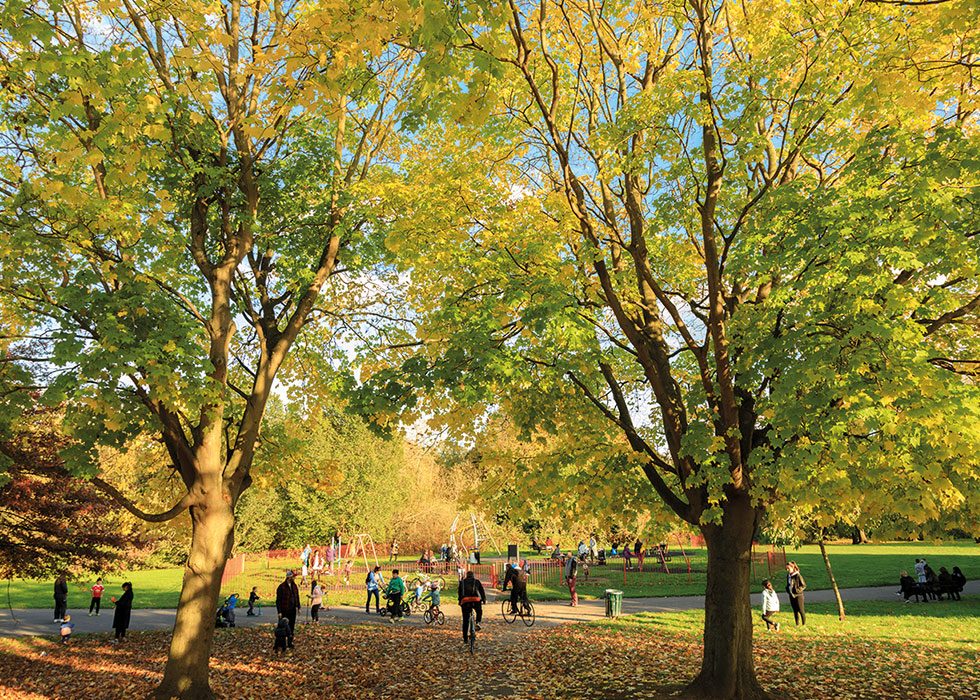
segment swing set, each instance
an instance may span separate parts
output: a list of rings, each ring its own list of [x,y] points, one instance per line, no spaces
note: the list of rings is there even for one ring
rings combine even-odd
[[[667,542],[661,543],[646,551],[640,553],[636,567],[627,567],[627,558],[623,557],[622,569],[624,586],[626,584],[629,573],[639,573],[643,571],[644,562],[648,557],[652,557],[656,565],[650,570],[655,573],[674,574],[687,574],[688,582],[692,581],[692,573],[691,560],[684,547],[683,539],[680,533],[674,533],[667,538]],[[671,540],[676,544],[678,551],[671,551],[670,546]]]

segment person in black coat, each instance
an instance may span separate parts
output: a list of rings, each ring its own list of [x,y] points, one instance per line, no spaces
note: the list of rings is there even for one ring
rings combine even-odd
[[[961,600],[960,594],[963,590],[966,582],[966,577],[958,566],[952,567],[951,580],[952,585],[951,592],[951,598],[957,600]]]
[[[61,574],[56,580],[54,584],[54,622],[58,623],[63,622],[65,616],[67,612],[67,604],[68,588],[65,574]]]
[[[458,584],[457,597],[462,610],[462,630],[464,643],[468,642],[470,614],[475,614],[475,629],[479,631],[483,613],[483,605],[486,601],[485,591],[480,580],[475,578],[474,572],[470,569]]]
[[[293,640],[295,629],[297,612],[300,606],[300,597],[298,588],[294,580],[294,572],[290,569],[286,574],[285,580],[278,586],[276,594],[276,607],[279,618],[286,618],[289,622],[289,633],[287,641],[288,648],[294,648]]]
[[[922,602],[928,602],[928,598],[916,580],[907,573],[909,572],[902,570],[900,578],[900,588],[899,595],[903,596],[906,603],[910,602],[911,597],[914,595],[918,603],[921,596]]]
[[[791,561],[786,564],[787,579],[786,591],[788,595],[794,615],[795,623],[797,626],[806,624],[805,608],[804,601],[804,592],[806,588],[806,584],[804,579],[797,564]]]
[[[126,582],[121,585],[124,592],[118,600],[114,597],[110,599],[115,605],[113,620],[113,627],[115,631],[115,637],[112,643],[117,643],[125,637],[128,628],[130,624],[133,596],[132,583]]]

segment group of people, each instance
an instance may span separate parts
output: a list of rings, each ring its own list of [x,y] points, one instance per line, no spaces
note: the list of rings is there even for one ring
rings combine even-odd
[[[307,543],[300,555],[301,575],[301,583],[305,585],[308,577],[312,574],[312,578],[319,579],[323,573],[332,574],[337,551],[332,540],[326,548],[318,548],[314,549]]]
[[[605,563],[605,550],[599,548],[596,533],[592,532],[587,542],[585,539],[579,540],[576,549],[570,553],[562,551],[559,544],[554,543],[549,535],[543,548],[536,541],[532,541],[532,547],[536,550],[540,547],[547,550],[551,559],[566,561],[569,556],[575,556],[582,561],[587,560],[601,564]],[[622,556],[627,570],[633,570],[635,559],[637,568],[642,569],[644,560],[646,555],[643,541],[638,537],[633,544],[626,543],[621,546],[619,542],[612,542],[609,553],[610,557]]]
[[[276,640],[274,650],[278,652],[293,648],[297,615],[302,606],[302,599],[298,585],[305,585],[305,580],[297,585],[295,572],[291,569],[286,571],[285,578],[276,589],[275,604],[278,620],[275,635]],[[306,596],[308,600],[311,624],[319,624],[321,611],[330,609],[325,606],[326,586],[314,577],[310,582],[309,592]],[[249,598],[249,615],[254,615],[254,606],[259,597],[257,590],[254,586]]]
[[[386,600],[386,611],[392,624],[403,620],[402,604],[408,589],[398,569],[393,569],[391,580],[386,582],[380,566],[368,571],[365,580],[366,595],[365,614],[370,614],[373,599],[376,614],[382,614],[380,597],[383,590]],[[278,586],[276,593],[276,608],[278,620],[275,632],[274,653],[284,652],[294,648],[294,643],[297,614],[301,606],[300,592],[295,580],[295,571],[287,570],[284,581]],[[477,631],[483,615],[482,605],[486,602],[486,594],[481,582],[475,576],[473,571],[466,571],[460,578],[457,592],[463,615],[463,632],[464,642],[468,641],[468,621],[471,614],[476,614]],[[527,603],[527,572],[524,566],[509,564],[504,583],[504,590],[511,585],[511,603],[516,612],[518,603]],[[317,623],[319,610],[323,600],[323,591],[315,580],[310,595],[312,623]],[[438,614],[440,605],[439,582],[433,581],[428,583],[429,611]],[[416,589],[415,594],[420,600],[425,593],[424,586],[422,591]],[[250,595],[250,609],[254,601]],[[252,593],[257,598],[254,587]]]
[[[62,574],[54,581],[54,618],[53,622],[59,625],[61,644],[69,644],[75,625],[68,610],[68,595],[69,591],[66,574]],[[118,643],[124,639],[130,623],[133,597],[132,584],[125,581],[122,585],[123,593],[119,598],[110,595],[110,600],[114,606],[113,622],[112,626],[115,632],[113,643]],[[101,612],[102,597],[105,590],[102,578],[98,578],[90,588],[91,594],[88,616],[99,616]]]
[[[786,564],[786,584],[785,589],[794,614],[794,619],[797,626],[805,626],[806,622],[804,599],[804,593],[806,589],[806,582],[796,562],[791,561]],[[763,583],[762,602],[762,618],[766,625],[767,631],[779,632],[781,627],[780,623],[774,619],[780,608],[779,598],[770,579],[765,579]]]
[[[948,600],[961,600],[960,594],[966,582],[966,577],[958,566],[953,566],[951,572],[945,567],[940,567],[938,574],[924,559],[916,558],[914,568],[915,578],[909,575],[908,571],[902,570],[900,577],[900,589],[897,595],[902,596],[905,603],[910,603],[912,598],[917,602],[927,602],[931,600],[943,600],[945,595]]]

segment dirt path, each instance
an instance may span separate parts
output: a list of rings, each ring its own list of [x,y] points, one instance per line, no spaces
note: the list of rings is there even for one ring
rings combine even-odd
[[[603,619],[605,605],[603,600],[585,600],[573,608],[563,601],[534,601],[536,616],[535,629]],[[59,626],[53,622],[51,609],[20,609],[12,611],[0,609],[0,636],[56,636]],[[623,613],[684,611],[704,608],[703,595],[665,598],[628,598],[623,600]],[[354,624],[391,625],[389,618],[365,614],[363,608],[352,606],[337,606],[321,612],[321,624]],[[171,629],[174,623],[175,609],[133,609],[131,630]],[[89,617],[84,609],[70,610],[77,634],[111,632],[112,609],[104,610],[100,617]],[[844,601],[871,600],[893,600],[901,604],[895,594],[897,586],[842,589]],[[276,618],[274,608],[263,608],[260,616],[248,617],[241,607],[236,617],[237,626],[247,627],[273,624]],[[509,634],[508,629],[512,627],[503,623],[500,617],[500,594],[493,591],[484,612],[488,621],[501,622],[501,634]],[[806,592],[807,603],[833,601],[833,595],[829,589]],[[459,608],[454,604],[443,605],[447,615],[446,627],[460,626]],[[397,625],[425,626],[421,615],[413,614]],[[969,581],[963,595],[980,595],[980,581]],[[759,608],[760,596],[752,595],[752,605]],[[524,625],[518,620],[513,628],[515,632]],[[308,618],[299,617],[300,624],[305,624]],[[942,605],[956,605],[941,601]]]

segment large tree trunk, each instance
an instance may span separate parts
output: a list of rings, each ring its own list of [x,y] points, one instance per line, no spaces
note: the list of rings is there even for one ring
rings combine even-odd
[[[209,684],[209,660],[215,628],[215,614],[225,563],[232,547],[234,527],[233,500],[221,485],[219,476],[216,482],[202,494],[203,504],[190,507],[193,529],[189,559],[186,566],[169,655],[162,682],[154,694],[157,699],[179,698],[183,700],[209,699],[214,697]]]
[[[736,496],[725,503],[722,524],[701,526],[708,550],[707,579],[705,606],[704,647],[702,669],[685,693],[686,697],[719,699],[766,698],[766,694],[756,679],[752,651],[753,624],[750,599],[751,549],[757,515],[747,496]]]

